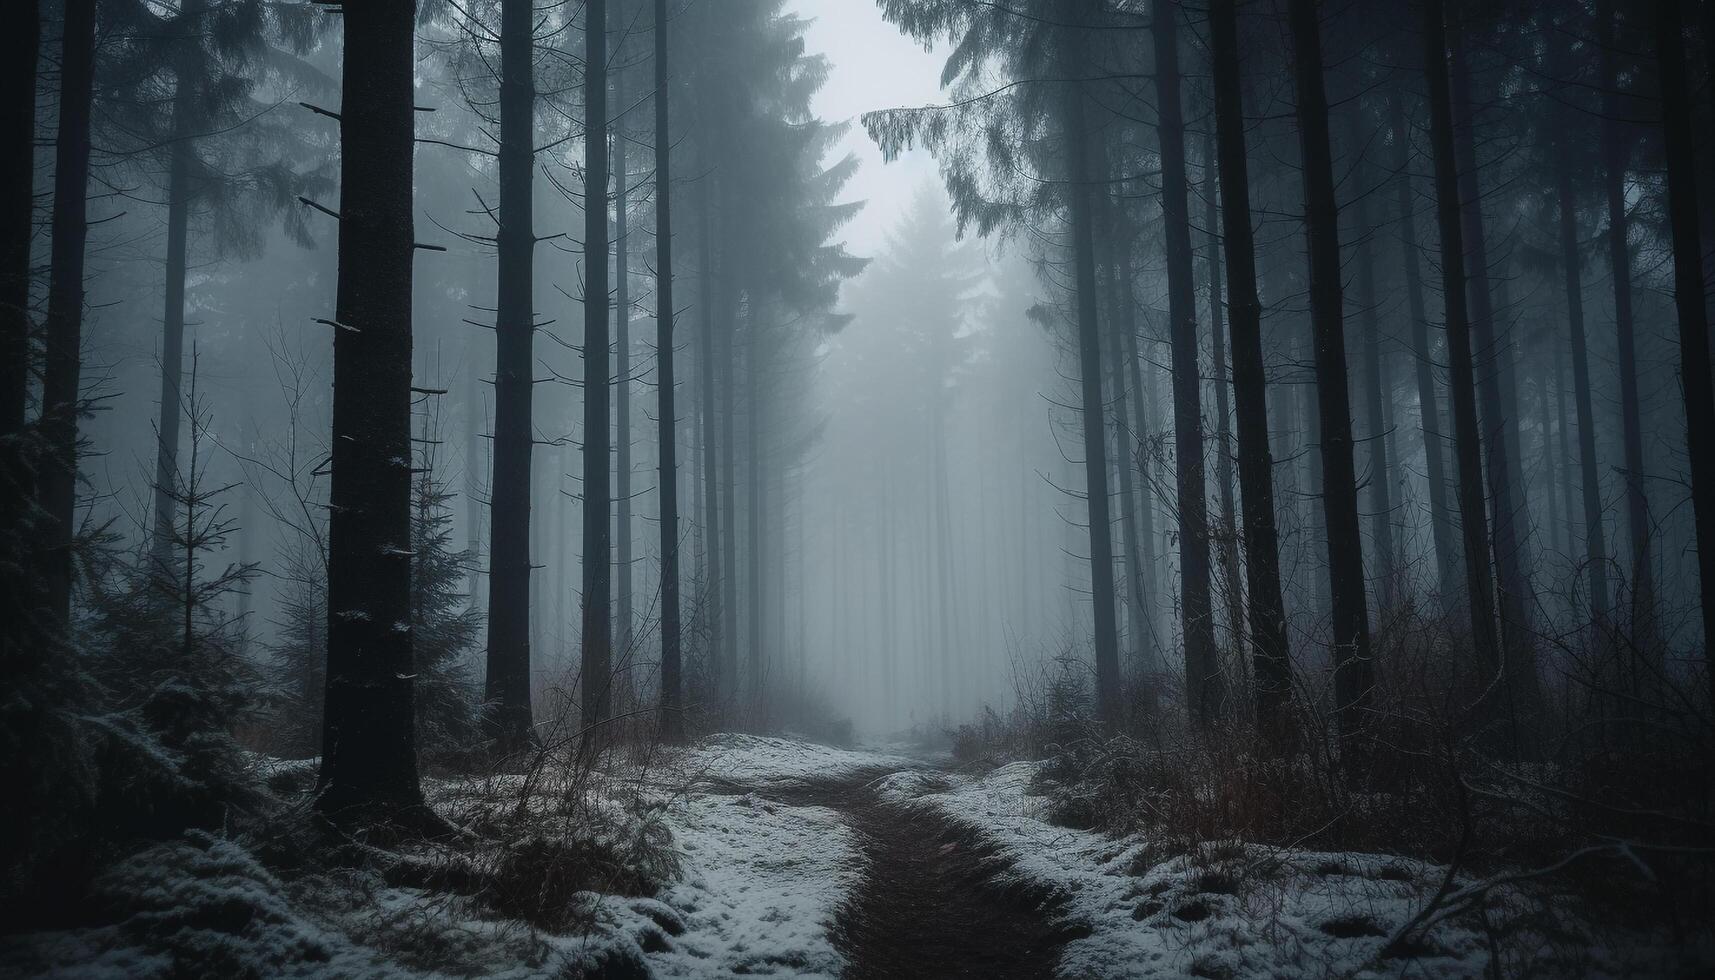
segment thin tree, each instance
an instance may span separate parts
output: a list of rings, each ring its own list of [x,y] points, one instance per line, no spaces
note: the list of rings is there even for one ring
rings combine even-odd
[[[1210,16],[1210,42],[1213,64],[1219,176],[1222,187],[1222,231],[1227,263],[1227,297],[1231,331],[1233,380],[1249,600],[1249,630],[1258,727],[1266,734],[1280,734],[1286,722],[1291,688],[1286,617],[1281,589],[1265,373],[1261,334],[1261,305],[1257,288],[1246,153],[1235,0],[1213,0]]]
[[[1214,723],[1224,695],[1218,655],[1214,637],[1201,396],[1196,311],[1177,38],[1178,2],[1159,2],[1152,26],[1157,84],[1161,179],[1171,347],[1180,558],[1180,581],[1187,693],[1193,718],[1206,727]]]
[[[682,741],[681,641],[677,460],[677,435],[673,335],[674,331],[669,110],[668,20],[666,0],[654,0],[654,66],[655,112],[654,141],[656,229],[656,326],[659,474],[659,506],[662,562],[661,609],[661,735],[668,742]]]
[[[198,76],[204,71],[199,44],[181,37],[174,63],[175,83],[167,197],[168,207],[165,299],[161,356],[161,385],[154,492],[154,551],[156,561],[165,561],[172,553],[177,504],[174,498],[181,408],[180,388],[185,320],[185,284],[187,265],[187,232],[193,151],[192,138],[199,125],[194,115],[198,104]],[[192,36],[204,28],[198,23],[204,14],[203,0],[184,0],[172,28],[177,34]]]
[[[1614,8],[1610,0],[1599,0],[1596,9],[1602,99],[1601,150],[1604,188],[1608,214],[1607,231],[1616,336],[1616,366],[1619,373],[1627,517],[1632,546],[1632,622],[1634,642],[1649,645],[1654,597],[1648,502],[1644,484],[1643,439],[1635,346],[1631,256],[1624,175],[1630,164],[1630,143],[1626,128],[1625,94],[1620,87]]]
[[[1289,14],[1296,86],[1296,112],[1302,157],[1306,231],[1309,249],[1310,300],[1320,424],[1319,434],[1323,475],[1322,499],[1327,539],[1337,729],[1343,737],[1360,732],[1373,683],[1368,615],[1358,511],[1344,333],[1338,215],[1332,164],[1318,10],[1315,0],[1291,0]]]
[[[1707,637],[1715,636],[1715,399],[1712,395],[1707,313],[1703,289],[1695,149],[1687,94],[1691,89],[1685,64],[1682,18],[1678,0],[1656,0],[1656,35],[1668,180],[1668,207],[1673,247],[1674,289],[1681,348],[1681,383],[1686,407],[1688,456],[1691,467],[1691,489],[1696,528],[1706,662],[1714,662]],[[1715,703],[1715,671],[1707,671],[1711,700]]]
[[[63,626],[70,618],[79,429],[85,253],[96,18],[95,0],[66,0],[63,9],[58,125],[55,155],[54,198],[42,394],[42,423],[48,454],[38,478],[38,502],[48,520],[39,558],[48,611]]]
[[[32,242],[34,233],[35,93],[40,26],[38,0],[23,0],[9,21],[9,29],[0,49],[0,104],[9,106],[0,135],[0,213],[0,538],[13,548],[22,544],[27,512],[35,492],[34,466],[24,439],[29,399],[32,323],[30,301],[32,278]],[[8,561],[0,573],[0,613],[9,623],[0,629],[0,666],[16,685],[23,682],[30,667],[41,662],[41,645],[25,637],[25,624],[32,622],[36,585],[24,561]]]
[[[1245,645],[1244,592],[1241,581],[1230,423],[1228,357],[1222,297],[1222,271],[1219,234],[1219,198],[1216,168],[1216,133],[1211,129],[1206,133],[1203,151],[1205,214],[1205,233],[1208,239],[1206,267],[1216,408],[1216,458],[1215,475],[1220,501],[1220,534],[1218,546],[1226,595],[1227,614],[1234,647],[1242,649]]]
[[[1424,67],[1429,96],[1431,141],[1435,173],[1435,197],[1441,242],[1441,257],[1460,522],[1466,571],[1466,589],[1475,659],[1479,670],[1491,674],[1502,666],[1496,634],[1493,583],[1488,555],[1488,533],[1482,473],[1482,435],[1477,412],[1470,325],[1467,312],[1462,219],[1446,53],[1446,39],[1443,0],[1425,0]]]
[[[583,597],[581,636],[582,721],[586,727],[599,724],[608,718],[612,667],[611,548],[610,372],[608,198],[609,169],[608,146],[606,0],[589,0],[585,3],[584,106],[584,340]]]
[[[1518,425],[1512,343],[1499,329],[1490,284],[1487,232],[1482,206],[1482,184],[1476,147],[1475,113],[1470,64],[1457,3],[1449,9],[1444,31],[1447,39],[1456,160],[1458,168],[1469,321],[1478,355],[1494,358],[1477,376],[1491,512],[1492,555],[1498,575],[1501,650],[1507,661],[1505,688],[1508,698],[1523,692],[1534,678],[1529,615],[1532,594],[1525,550],[1529,520],[1521,495],[1522,471],[1518,449]]]
[[[7,105],[6,126],[0,138],[6,148],[0,166],[0,180],[6,188],[0,206],[0,437],[16,436],[25,426],[29,379],[31,245],[34,229],[33,195],[35,124],[35,93],[40,25],[39,0],[22,0],[10,15],[0,76],[0,104]],[[13,473],[9,464],[0,515],[9,530],[21,509],[27,490],[11,481],[22,480],[22,473]]]
[[[1349,146],[1354,158],[1350,169],[1355,186],[1353,203],[1358,317],[1362,330],[1362,350],[1366,421],[1366,438],[1370,468],[1371,541],[1375,552],[1375,571],[1378,582],[1378,609],[1384,619],[1396,606],[1397,577],[1393,533],[1392,477],[1387,438],[1387,406],[1392,394],[1382,353],[1373,244],[1374,229],[1370,216],[1368,173],[1364,158],[1366,117],[1360,103],[1354,103],[1347,117],[1350,126]]]
[[[623,656],[631,650],[633,629],[632,595],[631,418],[630,378],[631,374],[629,264],[629,184],[626,131],[622,115],[613,120],[614,243],[614,314],[615,484],[614,499],[615,521],[615,643]],[[613,72],[613,105],[623,114],[626,108],[625,71],[621,68]],[[613,54],[616,60],[622,56],[623,42]]]
[[[1097,306],[1089,133],[1087,124],[1086,81],[1076,76],[1062,86],[1063,138],[1067,156],[1067,179],[1075,273],[1076,310],[1079,351],[1083,443],[1088,512],[1098,717],[1112,725],[1120,720],[1118,645],[1107,474],[1101,366],[1101,341]],[[1080,17],[1091,11],[1089,4],[1071,0],[1064,5],[1067,27],[1062,55],[1068,72],[1085,71]]]
[[[1411,137],[1406,121],[1403,97],[1396,86],[1389,97],[1390,128],[1395,149],[1394,161],[1396,201],[1413,350],[1420,419],[1438,583],[1443,610],[1451,614],[1457,609],[1461,575],[1457,567],[1459,547],[1447,497],[1446,458],[1441,429],[1442,418],[1421,275],[1418,263],[1418,239],[1410,169]]]
[[[1588,349],[1583,307],[1582,258],[1579,247],[1577,206],[1572,173],[1572,161],[1579,148],[1572,144],[1579,130],[1570,107],[1556,103],[1553,147],[1555,187],[1559,213],[1559,240],[1571,342],[1574,393],[1580,457],[1580,483],[1583,504],[1591,614],[1596,623],[1605,621],[1609,613],[1606,548],[1590,377]],[[1551,76],[1563,78],[1568,61],[1563,32],[1555,28],[1547,31]]]
[[[715,354],[715,257],[712,240],[711,190],[706,186],[699,200],[699,343],[698,356],[703,506],[705,530],[705,606],[707,674],[713,695],[717,697],[725,690],[725,614],[722,562],[723,549],[722,512],[719,497],[720,478],[718,454],[724,447],[717,444],[717,424]]]
[[[484,687],[484,734],[505,751],[524,743],[532,731],[531,678],[530,544],[534,366],[533,262],[536,239],[533,228],[533,143],[534,137],[533,0],[501,0],[497,230],[496,362],[490,522],[487,670]]]
[[[334,321],[334,381],[329,502],[328,665],[318,809],[340,822],[375,817],[406,821],[423,820],[415,735],[414,636],[411,627],[412,519],[411,459],[414,89],[415,0],[370,0],[344,7],[343,103],[340,116],[341,170],[338,285]]]

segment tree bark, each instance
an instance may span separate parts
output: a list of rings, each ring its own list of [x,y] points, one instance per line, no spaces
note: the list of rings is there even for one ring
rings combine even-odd
[[[669,24],[666,0],[654,0],[654,64],[655,112],[654,141],[656,229],[656,343],[657,369],[660,541],[662,559],[661,582],[661,736],[667,742],[683,741],[681,674],[680,543],[678,514],[677,429],[675,377],[673,268],[669,109],[668,34]]]
[[[699,391],[701,406],[703,508],[705,519],[706,557],[704,609],[707,632],[707,675],[713,699],[718,703],[723,694],[730,693],[723,683],[725,675],[723,642],[725,613],[722,567],[723,546],[722,513],[718,497],[720,482],[716,438],[717,420],[715,372],[716,354],[715,331],[715,255],[712,242],[711,192],[706,186],[699,198],[700,217],[699,226],[699,304],[700,308]]]
[[[1518,713],[1526,699],[1533,700],[1536,684],[1529,612],[1533,600],[1525,550],[1529,515],[1522,496],[1523,472],[1518,451],[1516,395],[1511,381],[1513,352],[1510,340],[1501,336],[1490,291],[1489,265],[1479,166],[1475,146],[1475,107],[1471,93],[1470,69],[1456,2],[1444,28],[1449,46],[1450,94],[1461,203],[1462,236],[1471,331],[1479,353],[1485,351],[1495,360],[1492,369],[1480,371],[1477,378],[1490,494],[1492,549],[1498,575],[1501,653],[1504,659],[1503,689],[1516,738]]]
[[[761,723],[765,702],[765,668],[767,664],[764,618],[764,522],[766,490],[763,468],[764,454],[761,418],[763,405],[763,342],[760,336],[764,312],[756,301],[757,293],[752,290],[746,305],[746,382],[749,389],[746,410],[746,596],[746,631],[743,638],[747,655],[747,706],[758,713],[754,720]]]
[[[1569,325],[1580,460],[1580,471],[1586,543],[1585,554],[1589,578],[1591,619],[1599,624],[1607,619],[1609,612],[1606,548],[1595,436],[1595,427],[1581,281],[1582,261],[1578,247],[1577,210],[1571,170],[1572,134],[1578,132],[1569,111],[1559,110],[1554,153],[1556,190],[1559,212],[1559,240]],[[1560,75],[1565,61],[1565,42],[1559,30],[1548,30],[1552,74]]]
[[[1365,436],[1370,472],[1371,539],[1375,554],[1375,574],[1377,581],[1377,609],[1384,622],[1397,603],[1398,576],[1393,536],[1392,467],[1388,452],[1387,402],[1391,395],[1391,385],[1385,371],[1375,281],[1373,242],[1374,228],[1370,219],[1368,169],[1362,155],[1366,140],[1360,126],[1363,118],[1360,104],[1354,103],[1348,115],[1350,126],[1350,149],[1355,157],[1349,174],[1355,185],[1354,222],[1358,317],[1362,330],[1362,351],[1366,413]]]
[[[1110,515],[1106,466],[1099,324],[1096,293],[1090,158],[1084,84],[1080,79],[1063,86],[1063,131],[1068,161],[1068,191],[1073,243],[1080,364],[1082,427],[1089,527],[1091,586],[1094,617],[1094,649],[1098,718],[1111,726],[1122,720]],[[1068,70],[1083,71],[1081,38],[1074,38],[1068,46]],[[1079,24],[1083,3],[1067,3],[1068,22]],[[1080,28],[1067,29],[1074,36]]]
[[[613,128],[613,176],[615,191],[614,245],[615,331],[614,338],[615,458],[615,636],[619,655],[628,660],[633,657],[633,608],[631,470],[632,460],[630,315],[629,270],[629,196],[625,123],[616,117]],[[614,72],[613,104],[620,113],[626,109],[625,72]]]
[[[1477,415],[1470,323],[1467,316],[1463,229],[1447,65],[1443,0],[1425,0],[1424,65],[1429,94],[1437,212],[1440,235],[1450,383],[1457,461],[1458,495],[1473,645],[1477,669],[1476,685],[1483,690],[1502,663],[1497,637],[1482,475],[1482,434]],[[1478,705],[1485,710],[1484,722],[1494,721],[1487,694]]]
[[[1113,255],[1115,238],[1111,221],[1105,226],[1108,251],[1106,299],[1109,311],[1104,332],[1107,344],[1108,383],[1112,385],[1115,409],[1112,430],[1120,504],[1127,621],[1131,657],[1135,660],[1147,640],[1140,569],[1141,555],[1134,505],[1136,494],[1132,469],[1127,458],[1129,401],[1139,393],[1128,392],[1124,374],[1125,358],[1121,334],[1120,308],[1123,302],[1117,263]]]
[[[1619,374],[1628,526],[1632,545],[1632,626],[1634,643],[1652,647],[1654,594],[1649,507],[1644,481],[1643,439],[1636,359],[1628,219],[1625,198],[1625,172],[1630,163],[1623,100],[1619,85],[1615,48],[1614,11],[1610,0],[1599,0],[1596,10],[1603,98],[1601,143],[1608,217],[1608,239],[1614,295],[1617,367]]]
[[[584,213],[584,336],[583,601],[581,639],[582,724],[587,728],[605,722],[609,716],[612,678],[612,547],[610,385],[608,194],[609,177],[607,87],[606,0],[585,0]]]
[[[533,726],[531,695],[531,486],[533,443],[534,309],[533,150],[535,93],[532,66],[533,25],[531,0],[502,0],[498,225],[495,408],[490,508],[491,536],[487,663],[484,700],[490,706],[485,718],[485,734],[503,750],[516,749],[530,738]]]
[[[1187,693],[1191,715],[1205,729],[1213,725],[1224,702],[1224,685],[1214,637],[1199,359],[1178,54],[1177,28],[1178,2],[1158,3],[1152,30],[1156,67],[1162,176],[1162,196],[1171,342],[1179,520],[1180,579]]]
[[[1135,555],[1135,589],[1139,595],[1145,635],[1139,639],[1137,648],[1141,667],[1146,674],[1157,674],[1163,669],[1155,633],[1157,584],[1155,574],[1154,492],[1149,439],[1148,392],[1144,389],[1138,345],[1133,288],[1133,270],[1129,234],[1117,246],[1117,275],[1120,300],[1117,325],[1131,398],[1131,438],[1120,462],[1124,465],[1137,467],[1138,483],[1137,506],[1139,550]]]
[[[3,68],[0,68],[0,103],[9,106],[0,139],[7,146],[0,172],[6,190],[0,205],[0,310],[0,437],[14,436],[24,429],[28,401],[31,321],[30,317],[31,247],[34,230],[34,200],[35,97],[40,26],[39,0],[20,0],[9,16]],[[22,484],[24,474],[8,462],[3,519],[8,530],[19,517],[30,489]]]
[[[1703,285],[1695,152],[1687,93],[1691,90],[1685,63],[1682,20],[1678,0],[1656,0],[1656,27],[1668,185],[1668,205],[1673,251],[1675,301],[1681,348],[1682,389],[1686,406],[1688,459],[1691,467],[1691,490],[1696,529],[1706,668],[1711,700],[1715,703],[1715,675],[1708,637],[1715,636],[1715,399],[1711,393],[1710,345]]]
[[[1436,554],[1438,584],[1443,610],[1451,615],[1458,610],[1461,585],[1457,566],[1460,550],[1447,499],[1448,482],[1441,425],[1441,410],[1433,369],[1434,361],[1418,259],[1418,245],[1410,175],[1410,136],[1401,95],[1396,89],[1390,93],[1390,121],[1395,145],[1396,191],[1402,246],[1402,260],[1407,290],[1423,446],[1425,454],[1432,537]]]
[[[1234,491],[1233,457],[1231,444],[1227,345],[1222,305],[1222,273],[1219,236],[1219,196],[1216,171],[1216,133],[1211,129],[1206,135],[1203,153],[1205,211],[1207,243],[1207,280],[1216,403],[1216,479],[1220,500],[1220,536],[1218,547],[1226,595],[1227,614],[1234,650],[1245,649],[1245,599],[1241,577]]]
[[[1327,535],[1337,731],[1345,738],[1362,731],[1373,684],[1368,615],[1359,523],[1343,322],[1341,270],[1338,221],[1324,84],[1318,9],[1314,0],[1292,0],[1289,10],[1305,200],[1305,220],[1310,259],[1310,293],[1324,482],[1322,497]]]
[[[191,170],[194,164],[194,144],[198,122],[194,118],[196,99],[196,76],[205,70],[198,42],[204,27],[197,23],[204,11],[200,0],[185,0],[173,22],[180,48],[174,61],[176,79],[172,112],[167,197],[167,250],[162,342],[160,351],[161,385],[156,437],[157,455],[153,494],[152,558],[163,571],[172,564],[180,419],[186,408],[181,400],[188,220]]]
[[[40,573],[50,614],[62,626],[69,624],[72,586],[72,558],[78,461],[79,420],[82,404],[80,387],[88,181],[95,38],[95,0],[66,0],[63,9],[58,125],[55,156],[54,200],[42,400],[42,427],[48,452],[38,477],[38,503],[47,518],[40,554]]]
[[[1232,362],[1249,600],[1249,628],[1257,726],[1266,735],[1278,738],[1286,729],[1291,691],[1286,613],[1282,599],[1265,374],[1250,205],[1235,0],[1213,0],[1210,16],[1210,44],[1213,61],[1215,107],[1222,202],[1221,217],[1228,271],[1227,292],[1232,338]]]
[[[328,564],[328,665],[318,809],[336,819],[399,816],[422,807],[415,742],[413,636],[411,629],[412,516],[411,437],[414,99],[414,0],[376,0],[347,8],[343,18],[346,51],[361,56],[344,58],[338,282],[334,333],[334,380]]]

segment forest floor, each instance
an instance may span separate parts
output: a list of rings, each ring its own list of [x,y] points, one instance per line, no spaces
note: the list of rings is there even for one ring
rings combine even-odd
[[[0,938],[0,975],[118,976],[560,977],[625,979],[655,977],[1287,977],[1482,976],[1498,954],[1508,976],[1695,976],[1715,962],[1710,948],[1691,948],[1666,930],[1628,932],[1549,892],[1499,888],[1479,913],[1438,921],[1388,956],[1383,948],[1441,887],[1446,869],[1395,856],[1262,847],[1234,841],[1180,847],[1139,835],[1122,838],[1055,825],[1028,761],[972,772],[912,751],[849,751],[783,738],[722,734],[635,768],[609,771],[587,787],[582,834],[604,838],[599,851],[655,863],[642,890],[613,880],[562,884],[539,869],[568,838],[558,809],[519,817],[498,854],[472,856],[470,848],[400,853],[366,866],[295,866],[279,857],[305,849],[285,816],[274,834],[196,835],[146,848],[102,876],[91,899],[92,920],[75,928]],[[425,872],[480,860],[521,873],[533,896],[552,893],[574,912],[555,923],[523,921],[492,894],[468,894]],[[464,827],[485,827],[516,808],[519,777],[430,780],[436,808]]]

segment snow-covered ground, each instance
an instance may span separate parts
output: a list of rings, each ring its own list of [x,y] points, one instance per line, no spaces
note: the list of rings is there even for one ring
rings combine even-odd
[[[1280,849],[1227,841],[1205,845],[1193,853],[1166,853],[1144,836],[1123,839],[1051,825],[1044,817],[1047,802],[1029,793],[1037,764],[1018,761],[982,776],[932,780],[911,772],[888,777],[883,792],[900,805],[927,808],[978,831],[1014,861],[1010,876],[1048,886],[1066,898],[1066,915],[1090,932],[1067,943],[1060,964],[1061,976],[1114,978],[1439,977],[1484,977],[1491,959],[1490,935],[1476,923],[1462,920],[1437,924],[1406,956],[1382,958],[1387,941],[1436,893],[1446,869],[1393,856]],[[1488,925],[1508,934],[1508,965],[1533,975],[1595,977],[1694,976],[1699,969],[1666,931],[1659,935],[1612,935],[1563,902],[1503,889],[1491,902]],[[1704,964],[1715,964],[1715,950],[1701,950]]]
[[[1140,837],[1123,840],[1055,826],[1044,819],[1045,801],[1030,794],[1036,766],[1018,762],[978,776],[946,772],[902,755],[835,749],[787,739],[723,735],[656,761],[633,795],[670,833],[679,875],[650,900],[580,892],[583,931],[561,936],[531,929],[468,898],[395,884],[377,870],[295,873],[263,866],[265,843],[196,835],[150,848],[105,872],[91,901],[92,920],[112,924],[0,938],[0,975],[101,977],[244,976],[433,977],[581,977],[837,977],[846,963],[832,938],[835,919],[865,879],[863,844],[836,811],[780,802],[794,785],[869,782],[890,805],[929,811],[999,851],[1003,884],[1029,883],[1031,894],[1054,894],[1075,932],[1059,960],[1065,978],[1483,976],[1490,960],[1490,936],[1470,920],[1441,923],[1405,957],[1382,959],[1384,943],[1436,891],[1442,869],[1387,856],[1281,850],[1228,841],[1177,854]],[[1492,905],[1489,928],[1520,927],[1507,944],[1547,976],[1685,976],[1685,953],[1664,936],[1612,935],[1584,920],[1579,911],[1504,890]],[[449,783],[436,790],[442,802],[495,790]],[[617,796],[597,805],[621,809]]]

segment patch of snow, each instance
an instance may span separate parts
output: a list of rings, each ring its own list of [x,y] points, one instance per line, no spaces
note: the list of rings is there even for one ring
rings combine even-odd
[[[1046,818],[1047,801],[1029,792],[1038,764],[1021,762],[1001,767],[981,778],[959,778],[938,787],[918,774],[901,774],[877,784],[885,797],[901,805],[927,808],[982,832],[1014,862],[1010,875],[1049,887],[1065,898],[1065,914],[1090,932],[1067,943],[1058,970],[1065,977],[1148,978],[1195,976],[1227,978],[1449,976],[1483,976],[1490,962],[1490,941],[1474,921],[1439,922],[1406,957],[1381,959],[1385,944],[1435,892],[1445,869],[1430,864],[1382,855],[1286,850],[1231,841],[1205,844],[1192,854],[1172,854],[1142,835],[1124,839],[1052,825]],[[1685,974],[1687,954],[1668,937],[1628,935],[1624,944],[1603,943],[1569,901],[1551,905],[1548,925],[1561,931],[1554,935],[1512,933],[1506,942],[1525,946],[1536,969],[1550,975],[1610,977]],[[1491,903],[1490,920],[1528,923],[1543,911],[1541,896],[1498,892]]]
[[[920,762],[904,756],[836,748],[796,739],[729,733],[711,735],[686,753],[685,763],[694,772],[703,774],[707,779],[757,787],[778,783],[797,783],[845,778],[862,773],[917,767]]]

